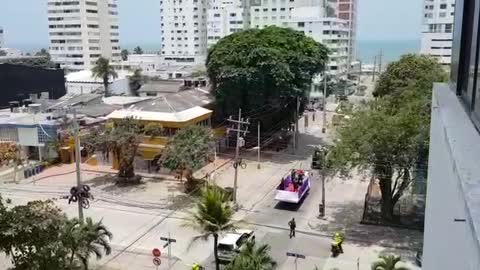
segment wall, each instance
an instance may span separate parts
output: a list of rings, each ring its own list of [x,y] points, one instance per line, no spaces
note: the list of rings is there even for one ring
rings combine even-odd
[[[433,106],[432,112],[427,194],[423,256],[423,270],[449,270],[453,269],[470,270],[480,270],[480,243],[477,238],[479,234],[474,231],[476,219],[469,207],[479,208],[479,205],[469,205],[469,195],[463,187],[469,180],[465,178],[478,179],[480,175],[480,168],[478,168],[478,160],[480,160],[480,152],[477,148],[480,144],[480,136],[460,104],[459,100],[447,86],[438,84],[434,89]],[[453,221],[455,219],[467,219],[463,222]],[[476,184],[480,187],[480,181]],[[467,148],[463,147],[466,142]]]
[[[19,126],[18,131],[18,143],[19,145],[28,146],[37,146],[39,145],[38,140],[38,132],[36,127],[30,128],[20,128]]]
[[[1,95],[0,100],[0,107],[7,107],[9,101],[16,101],[29,98],[29,94],[34,93],[49,92],[49,97],[52,99],[57,99],[66,94],[64,78],[64,71],[60,69],[49,69],[38,67],[32,67],[20,65],[0,64],[0,91]]]

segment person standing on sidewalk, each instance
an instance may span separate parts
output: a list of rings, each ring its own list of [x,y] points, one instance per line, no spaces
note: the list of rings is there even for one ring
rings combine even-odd
[[[290,238],[295,237],[295,233],[296,223],[294,218],[291,219],[293,220],[290,220],[288,224],[290,228],[290,235],[289,233]]]

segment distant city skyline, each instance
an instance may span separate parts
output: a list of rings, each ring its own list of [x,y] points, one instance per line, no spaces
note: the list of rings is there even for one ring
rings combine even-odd
[[[359,0],[358,40],[420,40],[422,9],[422,2],[414,0],[395,1],[373,0]],[[48,34],[46,0],[3,0],[2,7],[0,11],[0,25],[5,29],[5,45],[11,47],[20,47],[24,49],[36,49],[48,46]],[[132,47],[137,44],[141,46],[155,48],[160,47],[160,5],[159,0],[144,0],[140,1],[124,0],[118,0],[120,21],[120,42],[123,47]]]

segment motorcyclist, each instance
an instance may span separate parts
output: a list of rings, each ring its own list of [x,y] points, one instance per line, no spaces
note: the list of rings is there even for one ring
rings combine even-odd
[[[200,270],[204,269],[200,264],[196,263],[195,262],[192,266],[192,270]]]
[[[332,238],[332,248],[337,248],[340,253],[343,253],[343,248],[342,246],[344,238],[342,234],[338,232],[335,232]]]

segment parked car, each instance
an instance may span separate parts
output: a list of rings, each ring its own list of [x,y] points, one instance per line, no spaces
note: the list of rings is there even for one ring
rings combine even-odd
[[[233,260],[238,254],[242,249],[242,248],[246,242],[251,240],[254,241],[254,230],[249,230],[244,229],[242,230],[237,230],[233,232],[228,233],[219,241],[218,246],[218,254],[220,262],[229,262]]]

